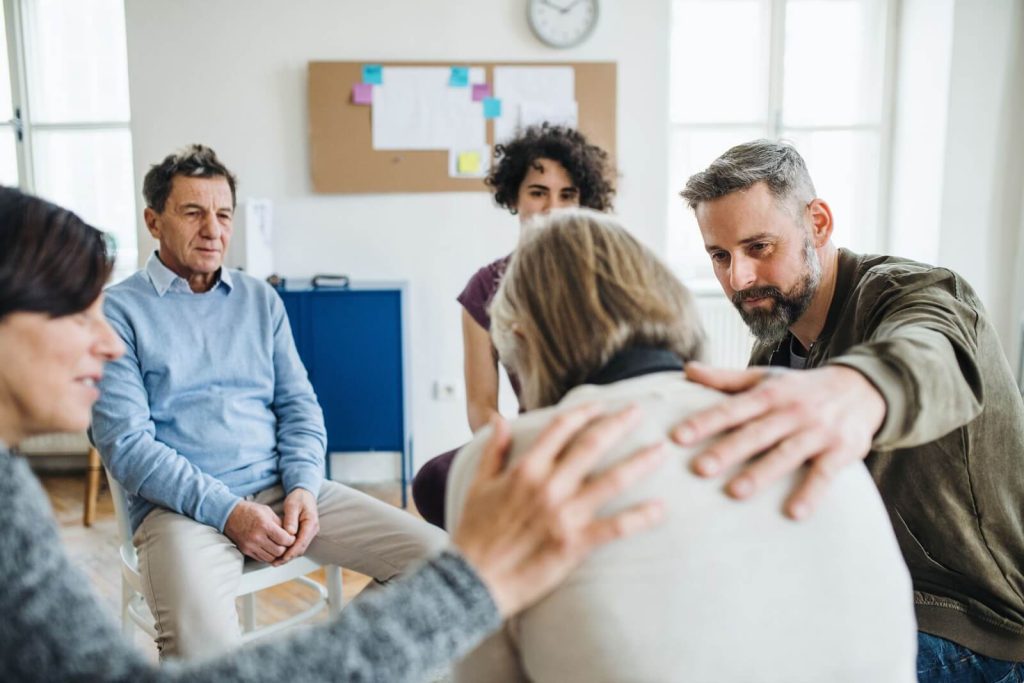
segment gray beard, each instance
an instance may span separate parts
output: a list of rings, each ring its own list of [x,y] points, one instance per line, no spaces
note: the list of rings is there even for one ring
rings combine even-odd
[[[758,340],[767,345],[778,345],[786,336],[790,328],[806,311],[820,283],[821,269],[812,245],[809,239],[804,248],[805,271],[800,281],[787,294],[773,286],[752,287],[733,294],[732,301],[750,330]],[[741,304],[745,301],[760,298],[767,298],[773,300],[773,305],[767,310],[757,309],[745,310]]]

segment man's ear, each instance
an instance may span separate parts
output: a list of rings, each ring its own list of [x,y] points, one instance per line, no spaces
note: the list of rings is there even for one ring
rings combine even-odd
[[[158,214],[151,208],[147,207],[144,211],[144,221],[148,230],[153,238],[159,240],[160,236],[160,231],[158,223],[159,214]]]
[[[825,201],[819,198],[815,198],[809,203],[807,207],[814,244],[816,248],[820,248],[826,244],[831,237],[833,229],[833,218],[831,209]]]

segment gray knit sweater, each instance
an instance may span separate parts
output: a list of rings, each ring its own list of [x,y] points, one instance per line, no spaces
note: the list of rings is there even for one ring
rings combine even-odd
[[[298,632],[292,637],[242,648],[220,658],[196,664],[153,665],[121,640],[120,632],[89,588],[89,583],[63,551],[48,501],[24,460],[0,449],[0,682],[190,681],[299,683],[317,681],[418,681],[429,671],[460,657],[498,627],[501,619],[486,588],[465,561],[455,552],[443,553],[406,578],[353,602],[331,623]]]

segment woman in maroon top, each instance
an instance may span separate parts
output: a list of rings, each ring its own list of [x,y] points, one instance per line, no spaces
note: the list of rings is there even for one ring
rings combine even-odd
[[[610,211],[614,187],[607,153],[572,128],[545,125],[529,128],[518,137],[495,148],[497,160],[485,182],[493,189],[496,204],[519,217],[521,226],[535,216],[561,208],[581,206],[601,211]],[[509,259],[508,255],[482,267],[473,275],[457,299],[463,307],[464,368],[469,426],[473,432],[486,425],[498,411],[499,378],[496,353],[489,337],[490,318],[487,310],[500,282]],[[458,448],[429,460],[415,476],[412,489],[414,501],[425,520],[444,528],[445,489],[449,467]],[[517,378],[509,372],[511,384],[518,398],[519,387]]]

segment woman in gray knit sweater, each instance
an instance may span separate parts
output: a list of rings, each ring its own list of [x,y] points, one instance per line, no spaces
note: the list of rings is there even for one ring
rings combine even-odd
[[[118,630],[62,549],[47,498],[25,463],[6,450],[32,434],[86,429],[104,363],[123,353],[123,347],[102,316],[102,288],[113,266],[102,234],[65,210],[11,189],[0,189],[0,475],[0,681],[389,681],[419,681],[424,673],[459,658],[497,628],[503,620],[544,596],[598,545],[644,530],[661,520],[662,506],[656,502],[643,503],[604,519],[596,516],[599,507],[659,465],[660,449],[646,448],[598,478],[586,478],[592,467],[638,420],[635,408],[602,417],[588,405],[555,420],[526,455],[509,468],[502,465],[511,441],[507,427],[499,420],[467,497],[460,525],[453,532],[453,546],[404,579],[353,602],[334,622],[198,664],[154,666],[121,641]]]

